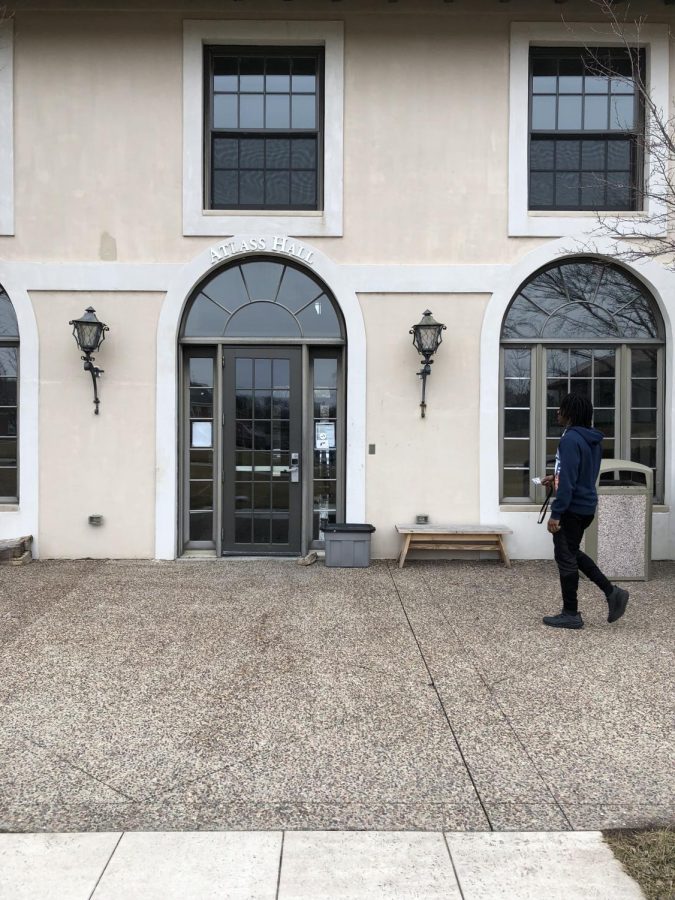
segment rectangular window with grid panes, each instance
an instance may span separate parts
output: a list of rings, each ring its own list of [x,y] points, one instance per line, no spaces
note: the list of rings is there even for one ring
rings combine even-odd
[[[322,206],[323,104],[323,48],[259,47],[205,47],[206,100],[205,119],[205,208],[216,210],[320,210]]]

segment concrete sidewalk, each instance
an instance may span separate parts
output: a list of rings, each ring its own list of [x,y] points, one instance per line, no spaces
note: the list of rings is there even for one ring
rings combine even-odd
[[[585,584],[580,602],[587,628],[575,633],[544,628],[540,617],[559,608],[556,572],[551,562],[516,563],[511,571],[491,562],[413,562],[402,570],[381,562],[368,569],[344,570],[267,560],[251,562],[218,561],[166,563],[109,561],[41,562],[0,572],[0,830],[17,832],[232,831],[568,831],[672,822],[673,646],[674,563],[656,564],[653,581],[633,584],[626,617],[608,626],[604,601]]]
[[[644,897],[638,886],[623,870],[598,833],[518,834],[371,832],[265,832],[175,833],[100,833],[57,835],[0,835],[0,897],[21,900],[203,900],[216,897],[231,900],[478,900],[637,900]]]

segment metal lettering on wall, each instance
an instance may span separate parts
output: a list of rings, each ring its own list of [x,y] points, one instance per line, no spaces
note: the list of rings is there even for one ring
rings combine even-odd
[[[256,238],[230,240],[221,243],[211,248],[211,263],[215,264],[233,256],[254,251],[270,253],[281,253],[295,257],[308,265],[314,265],[314,251],[286,237],[280,236],[274,236],[270,238],[263,236]]]

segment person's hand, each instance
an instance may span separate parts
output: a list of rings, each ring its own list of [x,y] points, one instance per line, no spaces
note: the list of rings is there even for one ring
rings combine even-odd
[[[560,531],[560,521],[551,517],[547,524],[547,529],[549,533],[554,534]]]
[[[541,478],[541,484],[544,486],[548,486],[554,483],[554,476],[552,475],[547,475]]]

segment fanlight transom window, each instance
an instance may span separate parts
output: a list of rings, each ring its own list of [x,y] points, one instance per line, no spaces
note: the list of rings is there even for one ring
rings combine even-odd
[[[281,339],[291,341],[330,339],[335,342],[343,341],[343,331],[332,300],[323,284],[309,273],[288,263],[265,259],[257,259],[240,263],[220,270],[196,289],[188,304],[182,334],[184,338],[267,339]]]
[[[590,261],[564,262],[540,273],[521,288],[508,311],[504,322],[502,338],[523,340],[554,339],[577,340],[608,340],[661,339],[661,330],[652,299],[644,287],[620,268],[609,263]]]

